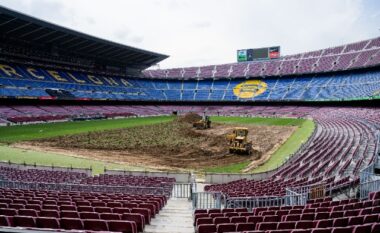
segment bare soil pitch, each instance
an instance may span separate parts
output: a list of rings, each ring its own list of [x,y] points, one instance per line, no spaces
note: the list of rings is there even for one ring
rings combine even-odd
[[[250,169],[267,161],[274,152],[290,137],[297,127],[291,126],[267,126],[243,125],[249,129],[249,138],[253,143],[255,153],[251,156],[235,155],[228,153],[228,145],[225,135],[231,132],[234,127],[239,125],[212,123],[212,128],[207,130],[197,130],[192,128],[192,123],[200,116],[189,115],[171,122],[123,129],[94,132],[19,143],[13,146],[20,148],[59,153],[72,156],[124,164],[130,166],[145,167],[150,169],[170,171],[175,170],[194,170],[198,171],[208,167],[222,166],[251,160]]]

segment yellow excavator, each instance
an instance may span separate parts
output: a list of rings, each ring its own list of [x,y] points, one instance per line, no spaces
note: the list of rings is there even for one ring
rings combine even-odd
[[[248,128],[242,127],[238,127],[234,128],[232,133],[227,135],[227,139],[229,142],[229,152],[231,153],[238,154],[251,155],[252,153],[252,142],[247,140],[248,131],[249,133]]]
[[[211,121],[209,117],[210,116],[203,115],[202,119],[198,121],[193,123],[193,127],[197,129],[207,129],[211,127]]]

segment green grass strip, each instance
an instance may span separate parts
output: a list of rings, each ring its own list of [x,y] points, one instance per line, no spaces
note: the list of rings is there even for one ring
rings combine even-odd
[[[6,127],[0,127],[0,143],[9,143],[21,141],[45,138],[89,132],[90,131],[97,131],[132,127],[159,123],[163,122],[167,122],[173,120],[174,118],[170,116],[159,116],[157,117],[130,118],[107,120],[75,121],[77,122],[65,122],[41,124],[27,125],[21,125]]]
[[[0,146],[0,161],[10,161],[13,163],[21,163],[42,165],[46,165],[50,166],[52,165],[65,167],[82,168],[88,168],[92,167],[93,171],[91,172],[94,174],[99,174],[104,172],[105,165],[108,169],[116,169],[139,170],[143,170],[142,168],[132,167],[125,166],[125,165],[109,163],[95,160],[78,158],[59,154],[42,152],[27,150],[19,149],[6,146]]]
[[[313,121],[309,120],[305,120],[302,124],[301,127],[296,130],[288,139],[271,157],[268,161],[261,166],[258,167],[251,172],[257,173],[269,171],[275,169],[283,164],[287,158],[298,150],[303,143],[307,141],[312,134],[315,126]]]
[[[211,118],[212,121],[221,123],[240,124],[253,124],[257,125],[274,126],[301,126],[305,120],[306,119],[286,118],[275,118],[255,117],[232,117],[216,116]]]

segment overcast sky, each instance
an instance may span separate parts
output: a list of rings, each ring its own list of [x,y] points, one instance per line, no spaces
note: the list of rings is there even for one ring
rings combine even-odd
[[[13,9],[48,21],[93,35],[136,47],[170,55],[168,59],[160,63],[161,68],[203,65],[236,62],[236,49],[281,45],[282,55],[286,55],[334,46],[380,36],[380,0],[0,0],[0,4]]]

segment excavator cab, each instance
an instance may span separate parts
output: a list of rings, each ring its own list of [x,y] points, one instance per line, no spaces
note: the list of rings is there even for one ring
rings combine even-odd
[[[203,115],[202,119],[198,121],[193,123],[193,127],[197,129],[204,130],[202,129],[207,129],[211,127],[211,121],[209,117],[210,116]]]

